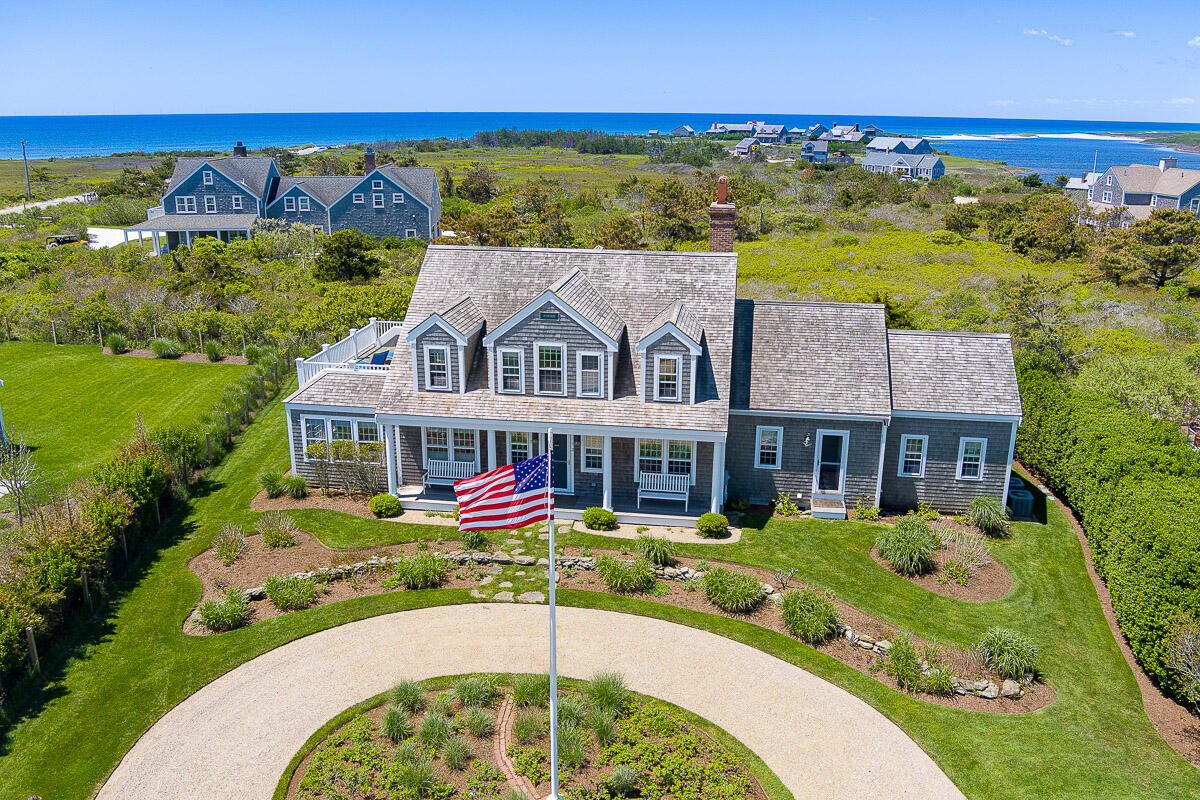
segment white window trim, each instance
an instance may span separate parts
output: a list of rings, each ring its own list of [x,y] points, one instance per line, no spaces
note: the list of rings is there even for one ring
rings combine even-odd
[[[1111,186],[1113,182],[1113,179],[1111,175],[1110,175],[1106,177],[1105,185]]]
[[[604,353],[600,351],[577,351],[576,388],[578,397],[585,398],[602,398],[604,394]],[[582,377],[583,372],[582,365],[583,356],[594,356],[597,361],[597,387],[594,393],[584,393]]]
[[[473,435],[474,445],[472,449],[474,454],[473,465],[478,472],[481,446],[480,432],[474,429],[450,426],[422,426],[421,431],[422,453],[422,464],[424,469],[428,469],[429,460],[427,452],[428,444],[428,430],[442,430],[446,432],[446,441],[447,461],[455,462],[456,447],[454,443],[454,434],[456,430],[469,432]]]
[[[451,372],[450,347],[446,345],[424,345],[424,376],[425,380],[424,387],[426,391],[440,391],[447,392],[451,391],[453,383]],[[445,355],[446,373],[446,385],[437,387],[432,386],[430,378],[430,366],[429,355],[431,351],[440,351]]]
[[[818,429],[815,438],[815,445],[812,488],[814,496],[844,496],[846,480],[848,471],[848,449],[850,434],[849,430]],[[824,436],[842,436],[842,446],[840,456],[839,484],[837,490],[820,489],[819,484],[821,457]]]
[[[217,213],[217,198],[212,195],[206,195],[204,198],[204,214],[210,214]]]
[[[377,421],[369,419],[356,419],[354,423],[355,441],[359,443],[374,443],[383,444],[383,434]],[[371,440],[363,440],[361,433],[361,426],[364,424],[370,424],[375,426],[377,439]]]
[[[352,196],[352,204],[365,204],[365,195],[362,193],[354,193]]]
[[[1189,202],[1189,210],[1194,211],[1200,211],[1200,197],[1191,199]]]
[[[372,181],[372,187],[371,187],[373,191],[382,190],[384,187],[384,181],[376,179]]]
[[[214,185],[214,174],[212,170],[204,170],[202,173],[202,179],[203,185],[209,186]]]
[[[392,200],[393,204],[401,204],[405,203],[405,199],[404,194],[399,192],[394,192]]]
[[[680,356],[656,355],[654,359],[654,373],[653,377],[654,395],[654,400],[664,402],[682,402],[682,360]],[[659,379],[661,362],[671,360],[675,362],[676,366],[676,394],[674,398],[660,396],[660,383]]]
[[[497,389],[499,393],[512,394],[525,394],[524,348],[507,348],[498,348],[498,353],[497,364],[498,362]],[[503,358],[506,353],[516,353],[518,357],[519,388],[515,390],[504,388],[504,367]]]
[[[897,472],[897,477],[919,478],[923,478],[925,474],[926,464],[928,456],[928,443],[929,437],[926,435],[917,435],[903,434],[900,439],[900,443]],[[915,473],[905,473],[904,467],[906,447],[909,440],[919,440],[923,441],[921,453],[921,462],[919,472]]]
[[[1157,207],[1157,195],[1152,194],[1151,196],[1149,205],[1152,207]]]
[[[311,205],[310,198],[304,196],[296,198],[296,203],[297,211],[311,211]]]
[[[528,432],[520,431],[505,431],[505,437],[507,464],[513,464],[512,443],[512,437],[513,433],[521,433],[527,437],[525,444],[527,449],[527,458],[533,458],[535,455],[535,449],[536,435]]]
[[[329,416],[325,415],[303,414],[300,418],[301,423],[300,430],[302,457],[305,462],[310,462],[314,460],[308,456],[307,451],[309,445],[318,441],[328,444],[332,442],[332,423],[336,421],[349,423],[352,431],[352,441],[358,444],[364,443],[360,433],[360,424],[365,423],[372,423],[376,425],[378,439],[369,442],[384,445],[384,432],[376,419],[363,419],[336,415]],[[311,420],[319,421],[322,425],[323,435],[321,439],[309,439],[307,435],[307,422]]]
[[[296,212],[296,198],[292,197],[286,197],[284,200],[284,212]]]
[[[195,196],[176,196],[175,199],[176,214],[192,214],[196,213],[196,200]]]
[[[967,481],[982,481],[984,476],[984,470],[986,457],[987,439],[978,437],[961,437],[956,468],[956,479]],[[980,451],[979,472],[978,476],[972,477],[963,475],[963,462],[966,445],[972,442],[976,442],[980,443]]]
[[[782,461],[782,447],[784,435],[784,430],[782,426],[760,426],[756,426],[755,449],[755,468],[759,469],[780,470]],[[762,437],[763,433],[768,431],[773,431],[777,433],[776,452],[776,462],[774,465],[764,464],[761,461]]]
[[[580,438],[580,444],[581,462],[580,471],[584,473],[591,473],[602,474],[604,471],[604,447],[603,436],[596,436],[582,435]],[[598,468],[589,468],[587,465],[589,450],[587,443],[588,438],[599,439],[599,456],[601,460],[601,466]]]
[[[1113,195],[1112,191],[1104,191],[1102,197],[1102,203],[1112,203]]]
[[[550,396],[567,396],[567,385],[566,378],[567,374],[566,353],[565,343],[557,342],[535,342],[533,351],[534,357],[534,362],[533,366],[535,371],[533,388],[535,394]],[[558,392],[544,392],[540,390],[540,375],[542,371],[540,364],[540,352],[541,348],[557,348],[560,352],[560,369],[562,390]]]
[[[380,192],[380,193],[372,193],[372,204],[373,208],[380,209],[385,207],[384,194]]]
[[[640,437],[635,439],[634,458],[635,483],[640,482],[641,471],[640,464],[641,459],[640,452],[640,445],[642,441],[657,441],[660,446],[659,470],[656,474],[668,474],[669,456],[669,445],[672,441],[688,443],[690,447],[689,485],[694,486],[696,482],[696,466],[698,442],[693,440],[650,437]]]
[[[405,229],[405,239],[417,238],[417,233],[416,229]]]
[[[233,210],[243,210],[243,199],[241,195],[235,195],[231,197],[231,206]]]

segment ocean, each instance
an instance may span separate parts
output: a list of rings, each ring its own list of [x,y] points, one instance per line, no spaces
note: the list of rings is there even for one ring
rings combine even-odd
[[[505,127],[525,129],[592,129],[615,133],[645,133],[653,128],[665,132],[685,123],[700,131],[714,121],[743,122],[751,119],[804,128],[814,123],[873,123],[889,131],[928,136],[938,149],[966,157],[1003,161],[1035,171],[1047,178],[1060,174],[1072,175],[1117,164],[1154,163],[1164,155],[1176,155],[1180,166],[1200,168],[1200,154],[1184,153],[1142,142],[1121,133],[1200,129],[1200,124],[1098,121],[939,117],[899,117],[841,114],[691,113],[687,114],[547,112],[368,112],[354,113],[236,114],[0,117],[0,158],[20,158],[20,142],[25,139],[30,158],[106,155],[123,152],[230,148],[239,138],[250,147],[336,144],[436,137],[466,138],[478,131]]]

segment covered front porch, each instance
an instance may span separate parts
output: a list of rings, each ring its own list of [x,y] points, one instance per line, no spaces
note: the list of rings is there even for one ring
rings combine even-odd
[[[129,244],[133,233],[138,244],[143,243],[148,233],[156,255],[160,255],[181,246],[191,247],[194,241],[203,237],[215,238],[227,243],[237,239],[248,239],[258,216],[251,214],[166,214],[151,218],[124,229],[125,244]]]

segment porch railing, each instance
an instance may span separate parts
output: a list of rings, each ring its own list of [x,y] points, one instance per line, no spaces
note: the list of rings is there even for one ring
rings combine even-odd
[[[333,344],[322,344],[322,350],[306,359],[296,358],[298,385],[303,386],[326,370],[379,372],[387,372],[389,366],[380,364],[360,364],[357,360],[362,354],[377,347],[394,333],[398,335],[402,322],[379,320],[372,317],[367,324],[358,329],[351,329],[346,337]]]
[[[424,484],[434,482],[445,483],[470,477],[477,473],[477,468],[474,462],[464,462],[428,459],[426,463],[426,471],[424,477]]]

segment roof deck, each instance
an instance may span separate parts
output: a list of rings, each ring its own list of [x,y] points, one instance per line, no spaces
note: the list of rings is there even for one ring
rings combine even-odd
[[[302,388],[323,372],[330,371],[387,374],[399,341],[402,323],[398,321],[383,321],[372,317],[362,328],[350,330],[347,336],[333,344],[323,344],[321,351],[306,359],[296,358],[298,385]]]

